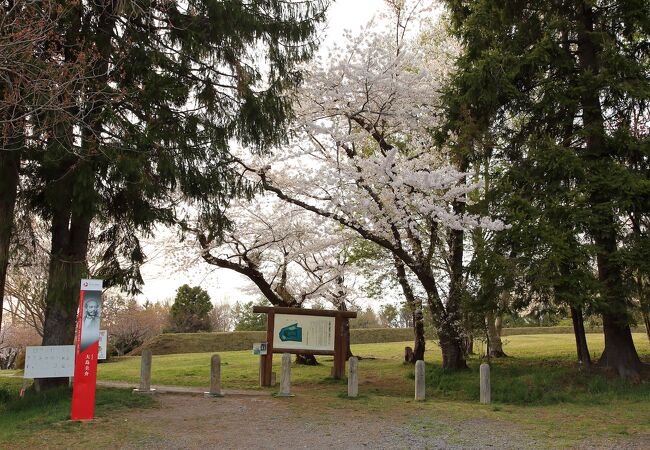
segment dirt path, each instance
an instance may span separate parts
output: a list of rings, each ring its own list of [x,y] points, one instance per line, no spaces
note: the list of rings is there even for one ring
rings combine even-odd
[[[330,449],[475,448],[488,448],[511,449],[537,448],[536,442],[513,429],[509,431],[503,425],[483,420],[474,420],[455,423],[442,417],[437,418],[426,415],[409,415],[387,411],[368,412],[365,408],[352,407],[344,409],[313,404],[314,400],[302,395],[288,399],[273,398],[266,394],[255,396],[237,396],[214,399],[198,399],[192,396],[171,394],[159,396],[160,408],[129,415],[128,420],[148,424],[148,437],[132,445],[127,443],[123,448],[178,449],[274,449],[293,448]],[[502,430],[497,436],[490,436],[495,428]]]
[[[397,398],[374,396],[350,400],[305,388],[294,389],[296,396],[291,398],[275,398],[266,391],[227,391],[224,398],[204,398],[200,388],[159,386],[159,393],[155,395],[158,405],[153,408],[114,412],[88,423],[62,423],[40,432],[8,448],[123,449],[394,449],[530,449],[565,448],[650,449],[650,436],[633,436],[585,441],[559,442],[534,429],[525,430],[511,422],[487,417],[490,411],[485,408],[454,410],[454,404],[437,401],[415,402]],[[125,388],[127,383],[102,383],[102,385]]]

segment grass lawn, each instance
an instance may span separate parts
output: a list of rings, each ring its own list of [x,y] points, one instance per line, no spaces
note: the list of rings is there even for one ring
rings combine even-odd
[[[41,395],[37,395],[28,391],[24,398],[18,398],[23,379],[4,376],[0,376],[0,448],[5,448],[10,444],[20,442],[24,439],[37,436],[39,431],[56,427],[62,432],[69,432],[82,429],[86,424],[75,422],[69,422],[71,399],[71,389],[67,387],[53,390]],[[97,388],[95,416],[100,420],[109,415],[113,411],[120,409],[149,407],[155,404],[155,400],[147,396],[136,396],[125,390],[102,388]],[[9,375],[13,371],[0,371],[1,375]]]
[[[509,358],[492,360],[493,402],[522,404],[544,404],[580,400],[574,396],[583,392],[587,401],[595,402],[594,394],[601,396],[613,391],[618,395],[624,395],[627,384],[607,379],[600,375],[583,374],[575,361],[575,347],[573,335],[518,335],[505,337],[504,348]],[[411,342],[352,345],[353,354],[360,356],[360,382],[367,390],[388,395],[408,396],[412,394],[413,367],[402,363],[403,348]],[[482,361],[472,357],[468,362],[471,370],[458,373],[448,373],[440,369],[441,353],[435,342],[427,342],[426,360],[427,364],[428,395],[463,401],[478,400],[478,367]],[[152,366],[152,384],[204,387],[208,385],[211,352],[154,356]],[[220,352],[222,363],[222,386],[226,389],[258,389],[258,376],[259,358],[246,351]],[[292,385],[307,386],[342,383],[329,378],[332,362],[332,356],[320,356],[320,366],[294,366],[292,370]],[[140,357],[124,357],[115,362],[100,364],[98,371],[100,380],[139,383]],[[604,346],[602,335],[588,334],[588,344],[595,360]],[[639,333],[634,336],[638,351],[646,361],[650,358],[650,348],[646,337]],[[280,373],[280,355],[274,355],[274,372]],[[636,395],[638,387],[631,391]]]
[[[575,342],[572,334],[559,335],[522,335],[506,337],[504,348],[509,357],[504,359],[493,359],[491,371],[493,404],[488,406],[479,405],[478,358],[468,360],[469,371],[452,373],[441,370],[441,352],[434,342],[427,342],[426,360],[427,402],[416,407],[430,414],[440,414],[461,419],[475,418],[476,414],[512,424],[542,435],[555,445],[574,445],[583,439],[594,436],[623,436],[639,433],[650,433],[650,379],[638,385],[631,385],[601,372],[586,372],[575,363]],[[353,354],[363,357],[359,364],[361,399],[353,403],[362,409],[380,411],[390,408],[412,408],[414,367],[402,363],[403,348],[410,342],[352,345]],[[153,356],[152,383],[157,384],[208,386],[210,353]],[[329,379],[332,357],[320,357],[321,366],[292,366],[292,385],[304,395],[310,395],[335,404],[345,403],[346,381]],[[258,358],[249,351],[220,352],[222,360],[222,388],[258,389]],[[139,356],[100,365],[99,379],[137,383],[139,379]],[[645,362],[650,363],[650,348],[645,334],[637,333],[634,337],[637,348]],[[603,335],[588,334],[588,345],[595,361],[604,347]],[[280,358],[278,354],[274,358],[274,371],[280,373]],[[278,388],[268,388],[273,393]]]
[[[450,430],[433,419],[440,418],[455,424],[484,422],[536,437],[538,446],[553,448],[579,446],[614,447],[632,442],[650,442],[650,378],[636,386],[628,384],[607,373],[583,371],[575,362],[573,334],[562,335],[519,335],[506,337],[504,350],[511,357],[492,361],[492,405],[479,405],[478,358],[471,358],[468,362],[471,370],[451,373],[440,370],[441,354],[434,342],[427,342],[426,362],[427,402],[413,402],[413,367],[402,363],[403,348],[410,342],[352,345],[353,354],[363,357],[359,363],[360,397],[353,400],[346,397],[346,381],[330,379],[332,357],[319,357],[320,366],[292,366],[292,387],[298,399],[308,399],[311,413],[322,410],[325,415],[345,408],[374,418],[400,411],[407,418],[403,426],[417,434],[447,434]],[[147,396],[133,396],[128,390],[98,389],[96,415],[101,426],[67,422],[70,405],[70,391],[66,389],[52,393],[44,399],[15,399],[22,379],[0,376],[0,449],[10,442],[26,442],[28,447],[49,446],[38,431],[46,429],[71,448],[85,447],[92,444],[98,447],[133,446],[141,438],[137,426],[123,421],[121,414],[110,414],[114,409],[147,407],[156,402]],[[211,352],[154,356],[152,379],[154,384],[208,387]],[[222,388],[227,389],[257,389],[270,394],[279,388],[259,389],[257,379],[259,359],[248,351],[220,352],[222,360]],[[99,379],[137,383],[139,379],[140,357],[128,357],[99,365]],[[650,363],[650,346],[645,335],[638,333],[633,337],[644,362]],[[603,337],[597,334],[588,334],[589,347],[595,360],[603,348]],[[280,357],[276,354],[274,370],[280,374]],[[88,434],[106,442],[88,441]]]

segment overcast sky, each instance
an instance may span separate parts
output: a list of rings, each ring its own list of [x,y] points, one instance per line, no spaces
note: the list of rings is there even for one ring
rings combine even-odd
[[[254,290],[245,288],[250,285],[246,278],[230,270],[224,269],[218,269],[203,262],[197,258],[196,264],[185,271],[179,271],[169,265],[156,245],[150,245],[145,248],[149,258],[148,263],[143,266],[142,271],[145,283],[140,300],[160,301],[173,298],[178,287],[186,283],[194,286],[199,285],[208,291],[214,303],[256,300],[260,295]],[[355,34],[373,18],[384,6],[384,0],[338,0],[333,3],[328,12],[328,20],[323,32],[320,54],[325,57],[327,48],[339,43],[343,43],[343,36],[345,29],[350,30]],[[172,234],[162,231],[157,237],[162,240],[175,238]]]

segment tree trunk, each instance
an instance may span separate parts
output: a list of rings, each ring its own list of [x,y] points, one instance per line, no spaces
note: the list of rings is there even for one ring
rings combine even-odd
[[[571,306],[570,308],[576,342],[578,361],[586,367],[591,367],[591,361],[587,343],[582,310],[580,307]]]
[[[443,368],[452,370],[467,369],[465,358],[463,351],[463,333],[460,327],[461,321],[457,306],[448,301],[446,310],[437,290],[435,279],[430,272],[423,270],[416,274],[420,280],[428,295],[428,303],[433,319],[442,353],[443,361]]]
[[[42,345],[68,345],[73,344],[75,331],[80,285],[80,280],[86,272],[86,256],[90,225],[90,220],[73,216],[70,227],[65,222],[65,217],[57,217],[53,219],[52,245],[51,259],[49,267],[48,284]],[[51,378],[37,380],[41,390],[61,385],[65,385],[69,382],[67,378]]]
[[[405,362],[414,364],[418,360],[424,360],[425,346],[426,345],[424,331],[424,320],[422,300],[416,298],[407,277],[404,263],[398,258],[394,256],[394,263],[398,280],[402,289],[407,305],[412,314],[413,319],[414,339],[414,347],[405,358]]]
[[[498,358],[507,356],[503,350],[502,341],[500,336],[502,320],[500,315],[495,316],[493,312],[486,313],[486,322],[489,341],[489,349],[488,349],[490,357],[494,357]]]
[[[46,186],[44,195],[51,214],[51,249],[46,298],[45,314],[42,345],[73,345],[81,277],[87,274],[86,261],[91,220],[94,214],[95,193],[93,164],[91,159],[78,160],[71,151],[73,139],[72,127],[58,127],[47,156],[53,159],[46,160],[51,177]],[[38,389],[42,390],[68,384],[68,378],[49,378],[36,380]]]
[[[638,380],[643,366],[639,358],[632,339],[629,323],[629,314],[623,280],[621,263],[617,254],[617,237],[619,229],[616,212],[613,208],[611,194],[603,182],[611,176],[612,155],[606,142],[603,113],[600,101],[600,94],[602,87],[594,83],[590,88],[583,86],[580,100],[582,109],[583,128],[585,133],[585,150],[582,156],[586,164],[586,172],[589,176],[585,181],[584,189],[588,192],[591,214],[589,222],[589,232],[596,245],[598,278],[602,285],[602,297],[599,303],[599,310],[602,314],[605,339],[605,348],[598,365],[615,368],[623,379]],[[595,9],[589,2],[583,2],[579,13],[582,26],[578,31],[577,50],[581,73],[585,79],[597,81],[600,72],[599,57],[603,51],[600,41],[594,38]]]
[[[469,333],[467,333],[467,334],[463,339],[463,350],[466,357],[471,356],[469,355],[474,355],[474,345],[473,335]]]
[[[446,307],[446,314],[442,315],[437,332],[443,356],[443,369],[467,369],[463,347],[464,336],[460,328],[462,323],[460,311],[463,292],[463,275],[464,231],[451,229],[449,233],[450,277],[449,292]],[[456,165],[459,171],[464,172],[468,170],[468,160],[465,155],[457,155]],[[461,215],[465,212],[465,202],[455,200],[452,204],[454,213]],[[465,184],[465,176],[458,183]]]
[[[319,364],[314,355],[302,354],[296,354],[295,363],[301,365],[305,365],[314,366]]]
[[[20,153],[20,149],[10,144],[5,146],[0,151],[0,331],[2,326],[2,314],[4,307],[4,295],[5,285],[10,256],[9,252],[14,222],[14,217],[19,177]]]
[[[603,313],[603,328],[605,339],[605,349],[602,354],[598,363],[602,367],[607,367],[615,369],[621,378],[636,382],[640,381],[640,376],[643,366],[637,353],[633,342],[630,328],[628,324],[617,322],[617,318]]]
[[[648,290],[646,283],[647,278],[641,278],[638,280],[639,290],[639,297],[641,309],[641,312],[646,331],[646,333],[649,343],[650,341],[650,299],[647,294]]]
[[[350,326],[348,318],[343,318],[342,320],[343,334],[346,340],[346,362],[350,357],[354,356],[351,351]],[[338,311],[347,311],[347,307],[343,298],[340,298],[338,302]]]
[[[417,309],[413,312],[414,332],[414,339],[413,360],[408,362],[414,363],[419,360],[424,360],[425,348],[426,344],[424,330],[424,318],[421,299],[415,305]]]
[[[629,323],[629,313],[625,297],[625,289],[622,277],[622,271],[616,259],[616,236],[613,232],[605,234],[596,234],[595,243],[599,247],[597,258],[598,277],[603,286],[603,301],[599,307],[603,320],[603,329],[605,340],[605,347],[598,364],[602,367],[614,368],[621,378],[630,380],[635,382],[639,380],[643,367],[634,344]]]
[[[456,329],[450,325],[443,325],[438,331],[438,337],[442,353],[443,360],[442,365],[443,369],[453,370],[468,369],[463,351],[462,338]]]
[[[346,338],[346,362],[350,357],[354,356],[351,350],[351,344],[349,318],[344,318],[343,320],[342,318],[343,328],[343,333]]]

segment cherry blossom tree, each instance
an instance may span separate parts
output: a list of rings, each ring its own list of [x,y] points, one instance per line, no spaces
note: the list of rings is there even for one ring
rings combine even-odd
[[[197,238],[201,247],[201,255],[205,262],[218,267],[232,270],[247,277],[273,306],[302,307],[309,303],[327,301],[339,309],[347,310],[346,301],[351,302],[349,282],[355,278],[348,276],[349,268],[346,249],[349,245],[350,233],[298,207],[264,196],[259,196],[250,202],[236,202],[226,211],[231,225],[229,229],[219,235],[211,234],[206,230],[196,230]],[[313,355],[297,355],[297,362],[308,364],[317,363]]]
[[[439,120],[439,89],[452,68],[448,63],[448,48],[438,48],[438,57],[407,39],[398,23],[396,35],[368,30],[357,37],[348,36],[348,45],[332,54],[327,62],[318,62],[309,67],[303,87],[296,94],[297,118],[292,131],[294,138],[290,144],[279,149],[272,161],[260,159],[242,162],[248,171],[258,176],[265,190],[276,194],[281,200],[333,221],[388,251],[395,260],[396,269],[403,268],[404,287],[424,292],[442,350],[444,368],[458,369],[467,367],[462,346],[463,335],[460,296],[454,294],[459,276],[457,260],[462,261],[462,233],[459,240],[454,238],[454,232],[477,228],[502,229],[503,223],[464,212],[463,206],[468,194],[480,188],[480,184],[468,182],[468,173],[454,166],[454,160],[445,149],[437,148],[432,137],[432,130]],[[397,19],[406,24],[408,16],[403,16]],[[457,271],[445,270],[445,265]],[[418,281],[411,287],[411,279]]]
[[[233,270],[249,278],[272,304],[277,306],[298,307],[312,299],[329,297],[328,285],[333,284],[341,272],[335,260],[346,240],[346,236],[332,232],[330,224],[322,220],[315,220],[301,208],[284,205],[278,201],[269,201],[266,196],[249,202],[239,202],[228,209],[227,214],[233,225],[221,237],[199,230],[197,237],[202,249],[202,257],[209,264]]]

